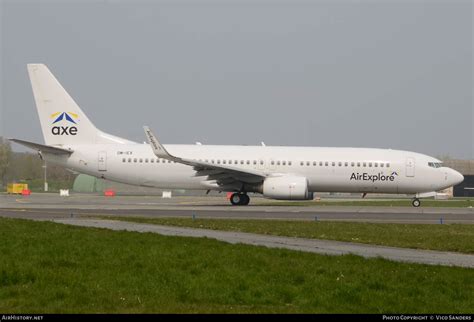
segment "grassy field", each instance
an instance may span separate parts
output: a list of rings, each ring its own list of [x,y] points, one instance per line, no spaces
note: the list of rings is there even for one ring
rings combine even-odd
[[[412,207],[412,199],[385,199],[381,200],[371,199],[344,200],[336,199],[324,199],[326,200],[298,201],[269,201],[253,205],[256,206],[328,206],[341,206],[364,207],[368,206],[391,207]],[[421,207],[452,207],[461,208],[474,207],[474,198],[460,198],[458,199],[443,200],[425,199],[421,199]]]
[[[354,256],[328,256],[243,245],[232,245],[212,240],[161,236],[156,234],[113,231],[69,226],[51,223],[8,219],[0,219],[0,256],[0,311],[12,313],[83,313],[104,312],[109,313],[166,312],[239,312],[384,313],[474,313],[474,270],[470,269],[399,263],[378,259],[365,259]]]
[[[164,225],[244,232],[273,235],[343,241],[399,247],[459,252],[466,253],[474,253],[474,225],[460,224],[427,225],[417,224],[388,224],[318,221],[274,220],[252,220],[216,219],[168,218],[111,217],[105,216],[100,218]]]

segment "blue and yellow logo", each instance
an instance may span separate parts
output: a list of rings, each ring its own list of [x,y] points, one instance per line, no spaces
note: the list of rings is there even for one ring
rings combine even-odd
[[[78,114],[71,112],[57,112],[50,115],[51,119],[54,119],[52,125],[54,125],[51,130],[52,135],[70,135],[75,136],[78,132],[78,128],[75,126],[68,124],[70,123],[77,125],[76,121],[78,121]],[[69,123],[66,125],[55,124],[64,120]]]
[[[78,114],[71,112],[58,112],[51,114],[51,118],[54,119],[55,119],[52,124],[54,124],[59,122],[65,119],[65,120],[74,124],[77,124],[75,120],[76,119],[77,121],[78,117]]]

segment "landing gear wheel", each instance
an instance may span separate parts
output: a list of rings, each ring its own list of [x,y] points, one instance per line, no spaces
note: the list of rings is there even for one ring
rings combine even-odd
[[[416,198],[414,199],[413,199],[412,203],[413,207],[419,207],[421,204],[420,200]]]
[[[248,195],[246,194],[242,194],[242,203],[240,204],[244,205],[248,205],[250,201],[250,199]]]
[[[239,193],[233,193],[230,198],[230,201],[232,205],[240,205],[242,203],[243,199],[242,197],[243,195]]]
[[[230,198],[230,201],[232,205],[248,205],[250,201],[250,199],[247,194],[237,193],[233,193]]]

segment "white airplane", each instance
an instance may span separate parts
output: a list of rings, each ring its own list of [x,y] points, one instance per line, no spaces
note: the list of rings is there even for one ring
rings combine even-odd
[[[387,149],[358,148],[304,147],[241,146],[195,145],[162,145],[149,128],[144,127],[148,144],[141,144],[102,132],[93,124],[60,84],[44,64],[29,64],[28,69],[45,143],[41,144],[15,139],[10,140],[39,151],[41,157],[48,161],[85,174],[127,184],[168,189],[191,189],[233,192],[230,198],[231,205],[248,205],[250,200],[248,192],[262,193],[265,198],[284,200],[312,200],[314,192],[348,192],[373,193],[414,194],[412,206],[420,206],[419,198],[433,196],[435,192],[460,183],[464,178],[459,172],[443,166],[442,162],[429,156],[412,152]]]

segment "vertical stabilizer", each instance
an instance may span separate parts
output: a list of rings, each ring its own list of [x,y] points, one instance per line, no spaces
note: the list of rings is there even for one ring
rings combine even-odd
[[[92,144],[96,143],[100,132],[97,129],[61,85],[54,76],[44,64],[28,64],[28,70],[43,134],[46,145]]]

